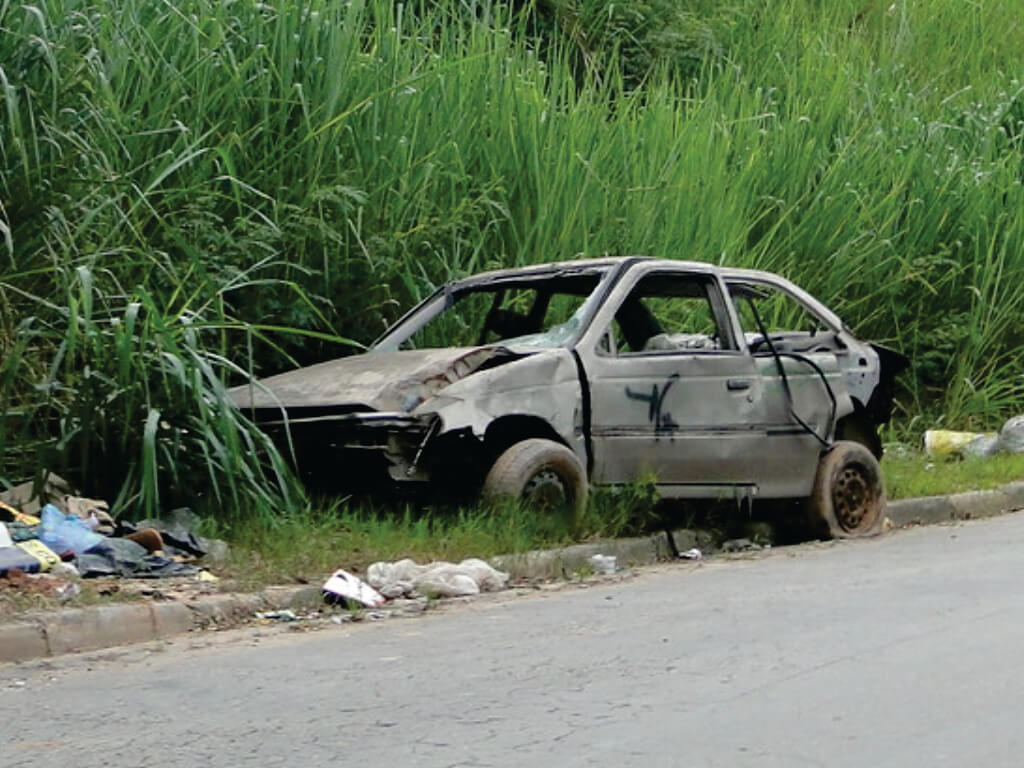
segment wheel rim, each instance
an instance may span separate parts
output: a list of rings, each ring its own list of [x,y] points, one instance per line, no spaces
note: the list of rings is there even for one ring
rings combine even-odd
[[[866,524],[870,525],[874,509],[874,496],[871,483],[864,470],[857,466],[846,466],[841,469],[834,484],[832,498],[836,519],[842,529],[848,532],[855,532]]]
[[[562,509],[568,505],[568,494],[562,478],[553,469],[543,469],[531,477],[524,487],[523,498],[530,506],[547,511]]]

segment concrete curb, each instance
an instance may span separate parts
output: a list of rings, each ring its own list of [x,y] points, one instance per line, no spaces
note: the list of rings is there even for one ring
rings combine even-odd
[[[164,640],[198,629],[226,628],[238,624],[258,611],[306,608],[323,604],[319,587],[272,587],[256,594],[222,594],[181,602],[140,602],[61,610],[7,623],[0,623],[0,663],[24,661],[74,652],[95,651],[117,646]]]
[[[885,514],[897,528],[915,525],[926,525],[996,516],[1024,508],[1024,482],[1014,482],[1002,486],[995,490],[966,492],[952,495],[906,499],[888,502]]]
[[[117,646],[164,640],[195,630],[232,627],[253,616],[257,611],[310,608],[322,605],[321,588],[313,586],[272,587],[255,594],[220,594],[183,602],[151,602],[69,609],[0,624],[0,663],[23,661],[81,651],[95,651]],[[618,566],[641,566],[672,558],[664,533],[644,537],[620,539],[492,558],[490,562],[515,578],[562,578],[591,569],[590,558],[596,554],[615,556]],[[989,517],[1024,509],[1024,482],[1015,482],[990,491],[975,491],[951,495],[899,500],[888,503],[886,513],[895,528]],[[682,529],[673,532],[676,548],[681,551],[694,547],[707,549],[711,539],[705,532]]]

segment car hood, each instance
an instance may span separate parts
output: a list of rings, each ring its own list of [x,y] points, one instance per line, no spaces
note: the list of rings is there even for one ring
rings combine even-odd
[[[480,370],[491,368],[527,356],[501,346],[391,351],[375,351],[325,362],[293,370],[229,390],[228,395],[235,404],[244,409],[297,409],[354,406],[359,410],[409,412],[442,389]]]

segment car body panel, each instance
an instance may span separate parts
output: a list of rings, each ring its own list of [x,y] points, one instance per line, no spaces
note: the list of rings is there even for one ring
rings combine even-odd
[[[231,390],[232,399],[267,424],[307,430],[339,456],[377,454],[387,468],[388,482],[430,485],[441,477],[478,476],[511,440],[542,436],[563,443],[577,454],[593,485],[620,485],[653,475],[663,496],[689,497],[748,495],[792,499],[810,494],[819,458],[845,418],[864,415],[872,427],[889,417],[893,371],[906,361],[897,353],[858,340],[834,313],[800,288],[772,273],[722,268],[708,263],[624,257],[564,262],[482,274],[444,286],[403,317],[364,354],[302,368]],[[584,274],[595,286],[568,323],[484,345],[429,349],[401,349],[412,336],[449,311],[458,297],[484,291],[493,304],[479,337],[507,294],[525,288],[541,292]],[[642,350],[618,350],[613,325],[641,288],[665,280],[706,292],[714,323],[714,335],[659,333]],[[779,292],[815,317],[815,328],[773,333],[767,341],[741,326],[739,304],[763,290]],[[532,311],[515,317],[525,323]]]

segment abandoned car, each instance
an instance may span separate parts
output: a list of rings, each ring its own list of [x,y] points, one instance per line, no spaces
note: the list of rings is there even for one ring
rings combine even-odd
[[[298,369],[232,389],[232,400],[289,446],[304,479],[354,491],[396,489],[517,498],[528,504],[580,513],[590,486],[617,486],[652,477],[664,498],[804,499],[809,521],[822,536],[850,537],[875,533],[883,521],[884,494],[878,460],[882,454],[877,428],[891,417],[894,376],[907,365],[899,353],[858,340],[836,315],[805,292],[777,275],[694,262],[627,257],[573,261],[491,272],[446,284],[404,316],[364,353]]]

